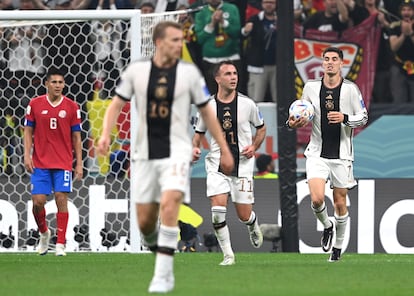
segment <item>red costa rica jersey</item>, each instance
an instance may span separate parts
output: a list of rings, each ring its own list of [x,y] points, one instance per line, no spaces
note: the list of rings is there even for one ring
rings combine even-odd
[[[55,169],[72,170],[73,164],[73,152],[72,133],[81,131],[81,119],[79,105],[72,100],[64,96],[61,99],[57,104],[52,104],[46,95],[42,95],[31,100],[27,108],[25,126],[29,126],[33,127],[33,149],[32,156],[34,167],[44,169]]]

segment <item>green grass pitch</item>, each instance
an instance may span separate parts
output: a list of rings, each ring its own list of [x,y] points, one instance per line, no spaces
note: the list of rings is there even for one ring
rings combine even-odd
[[[344,254],[341,261],[336,263],[327,262],[328,255],[287,253],[236,253],[236,266],[219,266],[218,264],[222,259],[222,253],[200,253],[176,253],[175,258],[175,275],[176,281],[175,290],[167,295],[203,296],[221,295],[225,296],[308,295],[345,295],[349,296],[388,295],[396,296],[403,295],[414,295],[414,255],[402,255],[380,254],[369,255],[357,254]],[[98,295],[148,295],[147,288],[153,272],[154,254],[106,253],[70,253],[65,257],[55,257],[53,253],[43,256],[32,253],[0,253],[0,295],[85,295],[89,296]]]

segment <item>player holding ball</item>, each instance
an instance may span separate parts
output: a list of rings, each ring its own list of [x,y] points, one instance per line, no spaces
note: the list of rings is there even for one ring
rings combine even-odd
[[[312,131],[310,141],[305,151],[307,180],[310,192],[312,209],[316,217],[322,224],[324,229],[321,240],[322,251],[331,252],[328,262],[335,262],[340,260],[344,238],[349,216],[346,201],[348,190],[356,186],[356,182],[353,176],[353,168],[354,152],[352,140],[354,128],[364,126],[368,120],[368,114],[360,90],[356,84],[342,77],[341,72],[343,65],[343,53],[341,49],[334,47],[329,47],[324,50],[322,57],[322,66],[324,73],[322,79],[309,80],[304,87],[301,99],[311,102],[314,108],[314,115],[312,121]],[[325,183],[329,180],[333,189],[334,209],[334,219],[329,219],[325,199]],[[306,117],[301,117],[297,119],[291,115],[287,122],[289,128],[299,128],[307,125],[308,121]]]

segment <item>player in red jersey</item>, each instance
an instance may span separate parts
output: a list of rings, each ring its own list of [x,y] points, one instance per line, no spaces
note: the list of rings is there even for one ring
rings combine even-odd
[[[47,94],[32,99],[27,108],[24,132],[24,166],[31,175],[31,191],[33,203],[32,211],[40,232],[40,241],[37,250],[40,255],[47,255],[51,233],[47,225],[45,207],[48,195],[54,193],[57,210],[57,231],[56,256],[65,256],[66,231],[68,222],[68,193],[72,191],[73,151],[76,159],[74,179],[81,179],[83,174],[81,143],[81,118],[79,106],[72,100],[62,94],[65,86],[64,75],[59,69],[50,69],[45,82]]]

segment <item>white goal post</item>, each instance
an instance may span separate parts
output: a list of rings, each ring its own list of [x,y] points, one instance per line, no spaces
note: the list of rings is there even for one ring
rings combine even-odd
[[[22,129],[22,111],[31,97],[42,94],[42,82],[32,85],[34,80],[43,81],[48,66],[64,63],[70,73],[65,95],[76,100],[82,96],[82,112],[87,121],[87,129],[83,138],[83,151],[86,176],[78,184],[74,183],[74,190],[69,199],[69,222],[67,232],[67,251],[130,251],[135,253],[142,251],[134,205],[129,202],[130,190],[130,180],[134,180],[134,168],[125,165],[127,157],[118,157],[124,146],[134,145],[134,137],[119,139],[119,132],[135,134],[137,121],[134,106],[130,107],[131,115],[130,124],[121,132],[123,122],[119,122],[114,137],[114,148],[110,158],[101,159],[94,154],[94,145],[105,108],[116,83],[117,76],[113,77],[108,74],[102,78],[101,71],[105,66],[99,60],[100,55],[93,51],[99,43],[98,33],[94,31],[96,23],[110,23],[118,35],[124,46],[116,55],[113,66],[119,66],[118,75],[128,62],[153,53],[151,35],[153,25],[162,19],[178,20],[178,15],[183,12],[174,12],[159,14],[141,15],[139,10],[59,10],[47,11],[37,10],[29,11],[0,11],[1,55],[0,84],[1,118],[15,119],[16,130]],[[34,251],[37,236],[32,233],[37,228],[31,213],[29,177],[19,166],[24,158],[16,153],[16,148],[9,138],[5,138],[1,148],[2,156],[0,178],[0,252],[9,251]],[[54,220],[55,207],[53,198],[48,198],[46,209],[48,223]],[[22,48],[33,50],[32,60],[40,60],[37,64],[30,61],[28,67]],[[105,89],[106,82],[112,82],[103,99],[101,89]],[[90,87],[91,97],[87,97],[84,90]],[[16,141],[21,148],[22,142],[20,133]],[[123,23],[116,30],[116,23],[119,21]],[[113,51],[115,42],[110,41]],[[16,39],[14,34],[21,34]],[[8,127],[1,127],[5,132]],[[88,43],[86,48],[82,42]],[[129,41],[126,36],[132,36]]]

